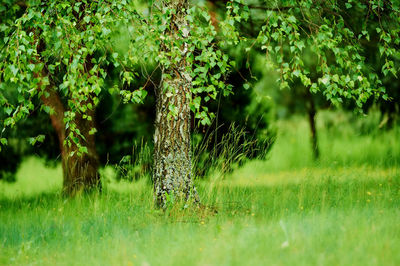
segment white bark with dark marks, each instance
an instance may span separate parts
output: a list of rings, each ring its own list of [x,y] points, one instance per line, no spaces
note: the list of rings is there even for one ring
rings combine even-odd
[[[198,202],[198,195],[193,185],[192,174],[190,132],[190,109],[192,80],[186,69],[187,65],[185,58],[187,51],[187,43],[180,48],[181,54],[181,60],[177,63],[171,65],[163,70],[162,82],[157,90],[156,98],[157,102],[154,141],[154,168],[153,172],[154,190],[154,194],[156,205],[160,207],[165,207],[172,198],[174,202],[183,201],[187,201]],[[165,4],[168,8],[177,10],[177,14],[172,17],[170,29],[165,33],[175,38],[183,39],[187,37],[189,31],[185,18],[188,2],[185,0],[176,0]],[[168,51],[172,48],[165,44],[163,47],[164,51]],[[175,111],[171,113],[170,106],[174,106]]]

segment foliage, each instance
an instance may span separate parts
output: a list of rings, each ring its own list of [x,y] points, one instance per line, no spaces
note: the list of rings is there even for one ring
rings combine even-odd
[[[397,71],[394,67],[393,57],[399,55],[397,50],[400,40],[398,36],[399,15],[398,1],[392,1],[384,7],[381,1],[371,1],[367,4],[349,1],[343,4],[339,1],[328,2],[324,1],[282,1],[280,6],[273,6],[274,10],[266,10],[266,18],[257,40],[267,57],[273,58],[279,68],[281,87],[288,87],[290,80],[300,79],[303,85],[313,92],[322,91],[328,100],[336,104],[342,103],[344,99],[354,99],[359,108],[372,96],[381,96],[385,99],[389,98],[377,74],[381,71],[386,75],[390,73],[396,75]],[[375,41],[369,38],[377,33],[381,36],[377,41],[382,57],[386,62],[382,69],[373,69],[368,65],[365,44]],[[318,60],[318,65],[314,68],[307,67],[303,58],[305,48],[309,48]],[[358,17],[365,18],[360,25],[352,24],[348,14],[349,10],[358,13]],[[383,21],[382,28],[375,27],[374,18],[378,18]]]
[[[64,123],[69,132],[65,142],[69,147],[73,143],[79,147],[79,152],[85,152],[85,148],[80,142],[84,138],[76,124],[74,118],[78,115],[87,120],[94,119],[88,114],[88,110],[93,110],[98,103],[98,97],[104,86],[104,82],[107,75],[106,66],[115,61],[115,54],[109,55],[109,51],[112,29],[120,23],[119,16],[115,17],[114,10],[125,11],[126,2],[114,1],[110,3],[105,1],[96,2],[86,1],[55,1],[43,3],[42,1],[28,1],[25,6],[19,7],[26,9],[21,16],[12,18],[14,14],[6,10],[2,12],[8,20],[1,24],[4,44],[0,60],[0,71],[2,83],[11,83],[16,84],[18,93],[17,101],[12,102],[1,94],[1,105],[8,117],[2,121],[3,128],[14,127],[17,122],[30,114],[35,109],[34,100],[43,96],[48,97],[48,88],[56,91],[65,98],[65,103],[68,108],[64,114]],[[41,106],[46,113],[53,114],[54,110],[47,106]],[[122,75],[122,83],[128,83],[127,75]],[[90,132],[95,133],[95,128]],[[140,97],[134,99],[140,101]],[[120,93],[124,93],[123,88]],[[125,6],[121,4],[125,2]]]
[[[121,82],[108,89],[112,93],[117,92],[125,102],[142,102],[147,93],[144,87],[132,90],[129,87],[136,74],[132,67],[142,60],[146,62],[156,61],[160,67],[167,68],[182,56],[179,48],[185,43],[187,51],[188,72],[193,81],[193,100],[191,107],[202,124],[210,124],[212,116],[201,102],[216,98],[218,88],[228,95],[231,88],[223,83],[224,75],[229,69],[229,58],[216,48],[215,40],[217,34],[210,22],[210,18],[206,10],[194,7],[190,9],[187,19],[190,23],[190,36],[187,31],[181,33],[184,39],[175,39],[163,33],[169,26],[171,18],[178,10],[157,8],[148,16],[140,14],[133,8],[134,4],[123,1],[101,1],[97,2],[79,1],[68,2],[62,1],[53,1],[49,4],[38,1],[29,1],[22,5],[12,5],[13,10],[21,10],[22,16],[17,16],[7,9],[1,10],[7,19],[1,26],[4,44],[0,66],[1,80],[5,83],[17,83],[18,99],[14,103],[2,95],[1,104],[7,116],[2,122],[3,128],[12,127],[20,120],[28,116],[35,109],[34,98],[48,97],[47,87],[55,90],[63,97],[68,108],[64,114],[65,127],[69,130],[65,143],[70,146],[73,144],[79,147],[78,153],[87,151],[81,141],[85,139],[73,120],[78,116],[88,120],[94,119],[87,112],[94,109],[99,102],[99,94],[106,89],[104,85],[110,63],[119,70]],[[113,29],[125,29],[132,38],[127,53],[120,54],[113,51]],[[167,52],[160,52],[161,45],[172,45]],[[47,106],[41,106],[45,112],[51,114],[55,111]],[[174,106],[170,106],[169,110],[174,116]],[[174,89],[169,87],[171,97]],[[95,128],[90,133],[96,133]]]
[[[239,0],[227,1],[224,18],[219,20],[218,29],[213,26],[210,14],[203,4],[193,5],[188,9],[187,27],[181,30],[180,37],[164,34],[173,16],[180,11],[159,6],[155,3],[147,14],[126,1],[101,1],[97,2],[77,1],[70,2],[54,1],[45,4],[40,1],[28,1],[26,9],[22,16],[14,18],[18,6],[5,10],[3,5],[2,13],[6,18],[1,27],[4,44],[0,67],[3,81],[17,83],[19,95],[17,102],[9,102],[2,93],[1,104],[8,117],[3,122],[3,126],[11,127],[34,109],[33,98],[46,94],[44,87],[51,85],[64,96],[70,109],[65,114],[65,122],[70,131],[66,142],[79,145],[81,134],[74,124],[74,118],[78,112],[86,119],[93,119],[85,114],[87,110],[95,108],[107,74],[107,65],[112,64],[120,71],[121,83],[111,88],[111,92],[118,92],[126,102],[142,102],[147,93],[145,86],[135,90],[126,89],[137,75],[130,66],[154,61],[159,68],[167,69],[184,55],[187,62],[186,70],[192,81],[193,100],[191,106],[196,118],[204,125],[210,124],[213,116],[205,105],[211,99],[216,99],[218,93],[229,94],[232,88],[224,82],[227,72],[235,65],[221,49],[243,42],[249,43],[246,51],[257,47],[265,52],[279,70],[281,88],[288,87],[291,80],[298,79],[312,92],[322,91],[326,98],[335,104],[340,104],[345,99],[354,99],[360,108],[372,95],[388,98],[378,73],[397,75],[394,59],[398,55],[399,7],[395,0],[384,6],[381,1],[370,1],[366,4],[349,1],[345,3],[306,0],[302,1],[281,1],[278,6],[267,2],[264,8],[257,8],[253,2],[246,4]],[[385,63],[380,70],[372,69],[366,60],[365,43],[378,42],[380,54]],[[254,17],[264,17],[264,22],[255,39],[247,38],[237,28]],[[131,37],[125,54],[113,51],[112,35],[116,33],[114,29],[125,29]],[[303,60],[305,48],[312,50],[319,63],[314,67],[307,66]],[[175,106],[170,106],[169,111],[174,115]],[[356,18],[347,16],[354,13],[360,14]],[[173,88],[163,88],[170,91],[173,98]],[[366,20],[356,27],[355,22]],[[181,54],[182,47],[188,51]],[[46,112],[51,113],[48,108],[44,108]],[[163,50],[162,45],[169,48]]]
[[[149,62],[156,62],[158,68],[165,70],[163,74],[166,77],[172,74],[167,71],[172,71],[173,66],[184,59],[186,63],[184,74],[190,76],[191,84],[191,90],[193,94],[191,108],[195,114],[195,118],[203,125],[210,124],[214,114],[209,112],[205,104],[211,100],[216,100],[219,92],[225,95],[230,94],[232,88],[224,82],[226,75],[230,69],[232,63],[227,55],[219,48],[226,43],[226,40],[219,40],[217,31],[211,22],[211,18],[207,10],[203,7],[196,6],[190,7],[185,18],[185,27],[180,29],[179,36],[165,34],[165,31],[175,26],[171,24],[172,19],[177,13],[182,11],[174,8],[169,8],[165,5],[161,6],[155,4],[148,16],[138,14],[132,20],[128,28],[131,39],[127,52],[123,53],[124,61],[136,64],[145,65]],[[173,98],[176,88],[166,88],[162,88],[169,91],[168,96]],[[168,108],[172,116],[176,116],[176,108],[172,105]]]

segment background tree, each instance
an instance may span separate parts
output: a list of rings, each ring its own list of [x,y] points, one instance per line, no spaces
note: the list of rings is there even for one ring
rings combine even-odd
[[[379,1],[356,2],[350,1],[344,2],[306,1],[281,1],[277,2],[267,1],[233,1],[233,11],[238,18],[235,22],[243,37],[247,39],[248,47],[247,52],[254,50],[264,54],[265,59],[265,67],[270,69],[269,74],[277,73],[279,86],[283,89],[290,88],[290,92],[283,93],[296,97],[297,106],[304,106],[309,118],[314,158],[319,156],[316,134],[315,117],[317,102],[331,102],[334,106],[344,108],[350,107],[359,110],[380,97],[385,101],[389,98],[385,87],[382,83],[390,73],[396,75],[397,71],[395,65],[399,43],[398,32],[399,18],[398,20],[399,7],[397,1],[390,1],[385,5]],[[211,6],[223,8],[227,1],[217,1],[211,1]],[[371,64],[372,61],[381,62],[377,64]],[[391,106],[385,104],[381,106]]]
[[[314,160],[318,159],[320,155],[320,149],[318,143],[317,116],[318,111],[324,109],[331,108],[332,104],[326,99],[322,93],[312,93],[303,85],[299,79],[294,79],[289,84],[290,88],[281,90],[278,83],[267,81],[275,78],[276,80],[280,76],[273,70],[269,69],[265,69],[265,57],[259,54],[259,59],[253,68],[260,69],[264,72],[262,80],[258,83],[259,85],[257,89],[260,95],[267,97],[271,97],[276,114],[276,119],[284,119],[296,114],[306,115],[309,126],[310,140],[311,144],[310,146]],[[314,64],[313,68],[315,68],[315,61],[309,52],[305,52],[304,59],[306,65]],[[316,76],[311,78],[315,80]]]
[[[2,49],[0,68],[1,78],[4,84],[11,83],[16,84],[18,93],[17,101],[11,102],[2,94],[1,101],[6,117],[2,122],[4,130],[14,127],[18,121],[27,117],[35,108],[35,99],[40,99],[42,103],[42,109],[50,115],[52,124],[58,136],[64,172],[64,191],[69,194],[99,186],[98,157],[95,147],[94,136],[96,131],[94,113],[99,100],[98,96],[104,87],[104,81],[107,75],[106,68],[111,61],[116,62],[116,55],[109,56],[111,29],[119,23],[119,18],[115,13],[122,14],[127,6],[116,3],[81,1],[54,1],[50,3],[44,3],[40,1],[30,1],[25,3],[19,3],[10,9],[3,9],[4,15],[8,19],[2,23],[1,28],[5,43]],[[23,9],[20,16],[15,17],[16,12],[8,12],[17,8]],[[124,72],[122,83],[127,82],[129,75]],[[1,142],[7,143],[4,137]],[[137,98],[132,100],[141,100]]]

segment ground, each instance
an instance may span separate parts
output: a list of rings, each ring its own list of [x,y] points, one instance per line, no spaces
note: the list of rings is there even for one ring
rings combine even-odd
[[[213,173],[209,179],[196,181],[203,206],[195,210],[181,210],[173,209],[162,212],[153,208],[151,186],[147,180],[140,180],[134,183],[116,182],[107,183],[104,194],[67,199],[60,196],[61,168],[45,168],[38,159],[28,159],[18,173],[18,182],[14,184],[0,183],[0,265],[184,265],[400,265],[400,181],[398,129],[373,135],[362,135],[352,132],[343,133],[332,132],[320,125],[322,159],[318,162],[312,162],[308,146],[306,123],[295,125],[287,123],[281,126],[280,134],[268,161],[253,161],[227,175]],[[298,130],[284,130],[294,126]],[[112,175],[106,170],[104,175]]]

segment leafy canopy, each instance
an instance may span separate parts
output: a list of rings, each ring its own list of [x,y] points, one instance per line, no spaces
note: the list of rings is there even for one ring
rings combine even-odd
[[[69,131],[66,141],[67,146],[73,143],[79,146],[83,137],[74,122],[76,115],[86,119],[93,119],[87,112],[97,107],[99,93],[104,90],[119,94],[125,102],[141,103],[147,94],[146,87],[131,88],[131,81],[138,77],[137,66],[153,63],[167,74],[183,59],[186,63],[186,70],[192,81],[192,95],[191,109],[202,124],[210,124],[213,116],[206,107],[207,102],[217,97],[218,93],[229,94],[233,89],[225,83],[226,76],[235,65],[226,54],[230,47],[243,43],[246,50],[257,49],[264,52],[270,64],[274,65],[280,74],[280,83],[282,88],[288,87],[293,79],[300,79],[303,85],[313,92],[321,91],[331,102],[338,105],[345,99],[353,99],[360,107],[371,97],[388,97],[379,77],[381,73],[385,75],[396,75],[399,56],[400,29],[399,2],[394,0],[344,1],[283,0],[278,2],[231,0],[224,5],[224,13],[218,20],[218,28],[213,25],[210,13],[203,2],[192,5],[186,10],[177,10],[166,7],[161,0],[146,8],[133,1],[100,0],[96,1],[46,1],[32,0],[18,6],[12,1],[4,1],[0,8],[2,19],[0,27],[1,40],[0,69],[0,105],[6,118],[2,121],[3,131],[29,115],[35,107],[34,99],[48,95],[48,89],[57,91],[65,100],[67,108],[64,114],[64,122]],[[381,69],[373,69],[369,63],[365,46],[376,45],[380,56],[384,63]],[[263,22],[253,38],[239,29],[242,25],[256,18],[261,18]],[[173,27],[173,18],[178,12],[186,12],[185,27],[180,28],[177,35],[164,34]],[[104,84],[111,66],[120,72],[120,78],[113,88]],[[18,93],[17,101],[12,101],[5,96],[8,82],[16,84]],[[115,40],[117,35],[129,35],[126,50],[116,50]],[[305,64],[305,50],[313,53],[318,62],[316,67]],[[170,97],[174,96],[175,88],[166,88]],[[51,114],[54,110],[42,105],[44,111]],[[168,106],[172,116],[176,115],[174,106]],[[2,146],[8,142],[5,138],[0,138]]]

